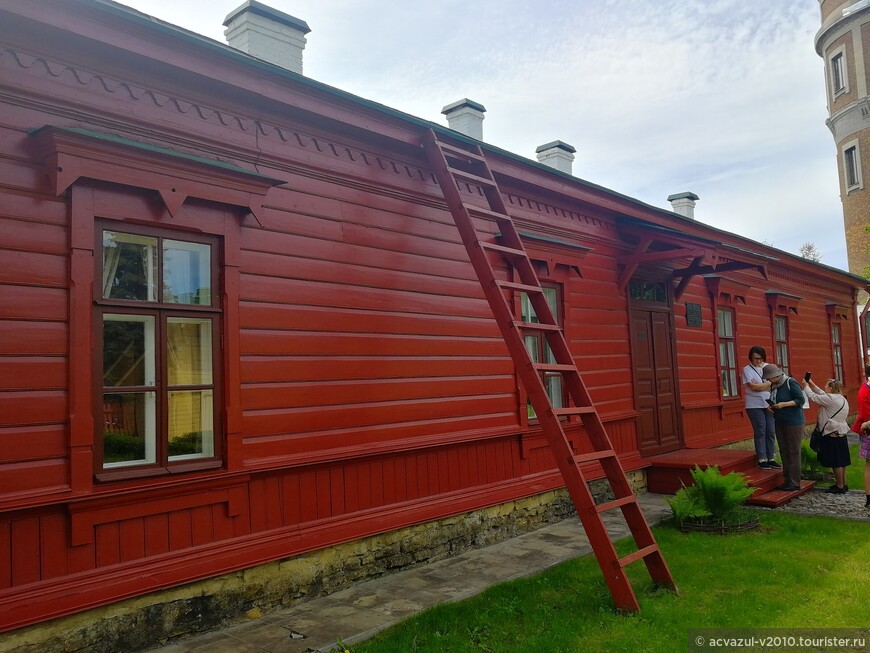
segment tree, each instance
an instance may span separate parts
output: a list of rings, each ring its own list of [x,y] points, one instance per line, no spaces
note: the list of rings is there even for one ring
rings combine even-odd
[[[821,254],[815,245],[811,242],[806,242],[800,246],[799,251],[800,256],[808,260],[815,262],[820,262],[822,257]]]

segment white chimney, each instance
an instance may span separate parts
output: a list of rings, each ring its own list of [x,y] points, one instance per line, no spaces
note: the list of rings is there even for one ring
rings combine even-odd
[[[311,31],[306,22],[267,6],[255,0],[247,0],[227,16],[223,24],[226,28],[225,35],[229,45],[253,56],[287,69],[302,75],[302,53],[306,44],[305,35]]]
[[[449,127],[465,135],[483,141],[482,126],[486,109],[483,105],[466,98],[461,100],[448,105],[442,109],[442,113],[446,115]]]
[[[572,174],[572,170],[576,149],[572,146],[560,140],[557,140],[537,147],[536,152],[537,160],[543,164],[565,173]]]
[[[673,212],[684,216],[694,220],[694,209],[696,201],[700,199],[697,195],[691,192],[685,192],[671,195],[666,199],[671,203]]]

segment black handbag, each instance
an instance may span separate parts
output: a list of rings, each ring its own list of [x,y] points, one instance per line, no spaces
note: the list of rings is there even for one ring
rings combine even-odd
[[[811,450],[817,453],[820,449],[823,435],[820,429],[817,425],[814,429],[810,437],[809,446]]]

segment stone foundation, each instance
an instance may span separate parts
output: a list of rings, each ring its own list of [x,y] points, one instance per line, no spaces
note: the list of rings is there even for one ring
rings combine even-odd
[[[576,513],[566,490],[558,490],[348,543],[114,604],[0,635],[0,652],[50,653],[134,651],[161,645],[175,638],[214,629],[243,618],[258,618],[264,612],[280,609],[403,569],[453,556],[470,549],[487,546],[564,519]],[[598,503],[608,497],[610,490],[606,481],[594,481],[590,486]],[[641,470],[627,475],[637,493],[645,490],[645,476]]]

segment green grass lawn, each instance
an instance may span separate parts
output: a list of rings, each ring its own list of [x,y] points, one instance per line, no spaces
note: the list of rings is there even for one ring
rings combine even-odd
[[[660,652],[687,651],[687,630],[695,628],[866,628],[868,624],[868,585],[870,578],[870,523],[774,512],[761,512],[762,529],[738,535],[683,534],[668,524],[656,527],[654,532],[680,589],[680,595],[653,588],[642,561],[628,568],[641,605],[640,614],[617,614],[595,559],[589,556],[570,561],[534,577],[493,587],[481,595],[460,603],[436,606],[353,648],[353,653],[566,652],[591,651]],[[617,546],[623,554],[632,548],[631,540],[622,540]]]

